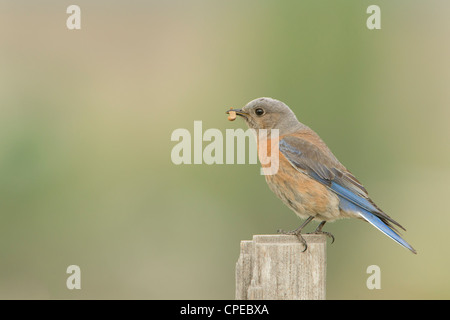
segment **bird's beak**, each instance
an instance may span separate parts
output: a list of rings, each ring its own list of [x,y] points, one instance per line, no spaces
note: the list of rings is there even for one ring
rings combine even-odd
[[[247,113],[243,111],[241,110],[243,109],[231,109],[227,111],[226,110],[226,114],[229,114],[230,111],[234,111],[236,114],[237,115],[241,116],[242,117],[247,118],[248,113]]]

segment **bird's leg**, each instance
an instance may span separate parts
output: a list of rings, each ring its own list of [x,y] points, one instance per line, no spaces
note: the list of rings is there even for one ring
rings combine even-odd
[[[318,226],[314,232],[308,234],[323,234],[331,238],[332,240],[331,244],[332,242],[333,244],[335,239],[334,237],[331,233],[323,231],[322,230],[323,226],[325,225],[326,221],[322,221]]]
[[[279,233],[290,235],[296,235],[299,240],[304,246],[305,247],[303,251],[304,253],[307,249],[307,245],[306,240],[302,237],[301,232],[304,227],[311,221],[313,220],[314,216],[309,216],[302,224],[301,226],[296,229],[291,231],[278,230],[278,234]]]

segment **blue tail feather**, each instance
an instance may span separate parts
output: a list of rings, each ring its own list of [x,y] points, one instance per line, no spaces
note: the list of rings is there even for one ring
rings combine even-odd
[[[398,234],[382,221],[382,220],[372,213],[358,206],[351,202],[346,199],[339,196],[340,200],[340,205],[341,209],[355,212],[361,215],[362,218],[371,224],[390,238],[414,253],[416,253],[415,249],[409,244]]]

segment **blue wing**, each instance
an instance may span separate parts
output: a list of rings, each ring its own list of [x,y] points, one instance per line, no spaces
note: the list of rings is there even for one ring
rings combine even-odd
[[[339,197],[340,201],[339,207],[343,210],[356,212],[365,220],[389,237],[401,245],[415,253],[417,252],[397,233],[395,225],[405,230],[401,225],[386,214],[369,198],[366,190],[358,180],[338,161],[320,139],[320,147],[302,138],[290,135],[281,139],[279,145],[280,151],[294,167],[319,182],[326,186]]]

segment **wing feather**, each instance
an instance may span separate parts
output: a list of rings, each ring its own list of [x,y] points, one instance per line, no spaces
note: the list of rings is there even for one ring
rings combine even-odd
[[[280,152],[284,155],[294,168],[308,175],[312,178],[325,185],[332,191],[341,197],[349,201],[360,208],[370,212],[380,219],[390,227],[395,230],[394,224],[405,231],[405,229],[400,224],[391,218],[378,207],[375,204],[369,197],[367,191],[363,186],[336,158],[320,139],[320,144],[321,148],[312,142],[297,136],[291,135],[283,137],[280,141],[279,146]]]

